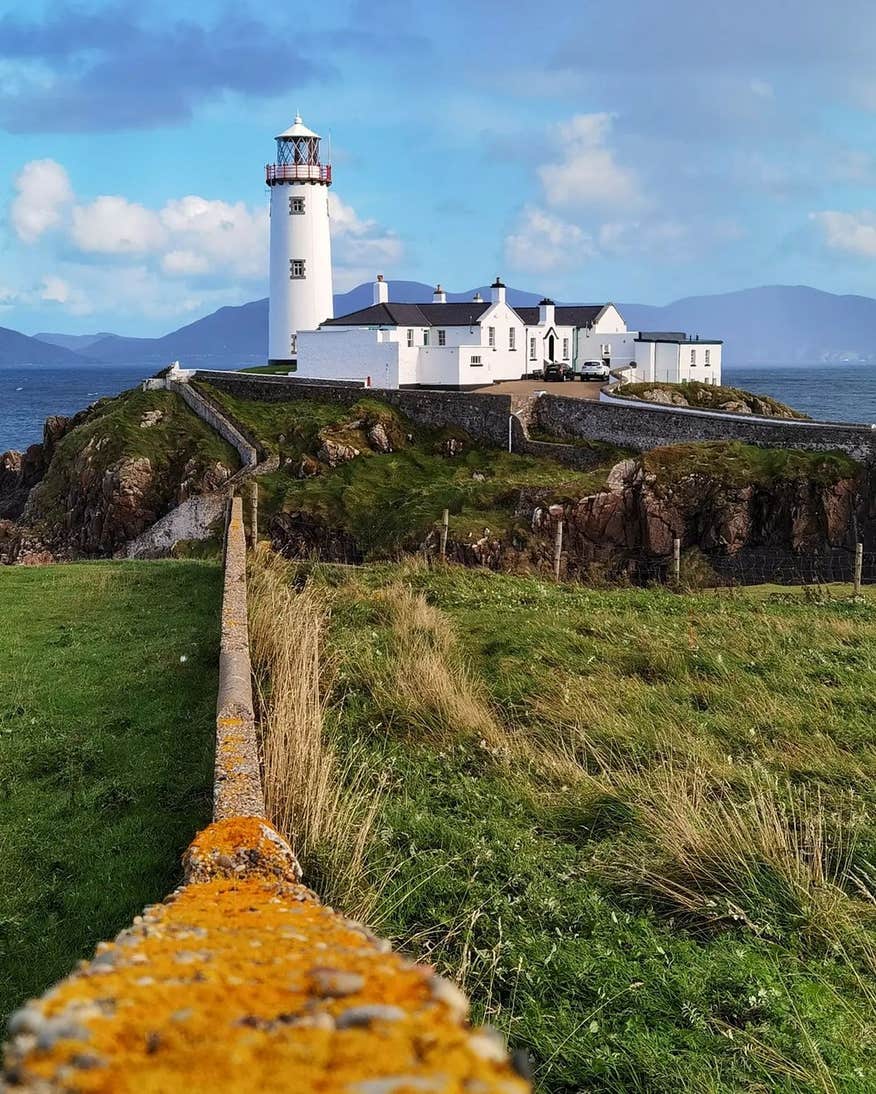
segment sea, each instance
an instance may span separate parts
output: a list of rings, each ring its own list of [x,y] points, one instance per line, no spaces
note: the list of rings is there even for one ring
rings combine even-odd
[[[149,364],[58,366],[27,364],[0,364],[0,452],[12,449],[22,450],[41,439],[43,420],[50,415],[68,415],[82,409],[102,396],[113,395],[133,386],[154,373],[157,365]],[[727,385],[769,395],[815,418],[841,422],[876,423],[876,364],[833,364],[821,366],[786,365],[764,366],[724,366],[723,382]]]

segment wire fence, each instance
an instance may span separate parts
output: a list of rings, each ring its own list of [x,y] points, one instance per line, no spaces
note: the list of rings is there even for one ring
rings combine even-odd
[[[579,562],[572,557],[564,557],[562,571],[571,580],[627,583],[635,585],[672,584],[700,587],[727,587],[772,584],[794,586],[814,586],[841,583],[854,585],[856,575],[856,553],[854,548],[833,548],[819,553],[799,553],[770,550],[747,550],[734,556],[696,551],[681,553],[677,563],[674,555],[660,556],[628,551],[597,561]],[[876,551],[863,551],[860,557],[860,585],[876,584]]]

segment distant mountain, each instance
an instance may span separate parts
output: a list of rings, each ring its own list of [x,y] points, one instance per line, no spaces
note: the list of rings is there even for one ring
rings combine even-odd
[[[68,349],[57,345],[52,345],[44,341],[7,328],[0,327],[0,364],[16,364],[80,365],[91,361],[90,357],[75,353]]]
[[[716,295],[685,298],[665,306],[618,304],[631,330],[681,330],[706,338],[722,338],[725,343],[724,362],[734,364],[817,364],[847,361],[876,362],[876,299],[860,296],[839,296],[803,286],[769,286]],[[264,362],[267,356],[268,300],[262,299],[236,307],[226,307],[159,338],[130,338],[113,335],[91,336],[40,335],[41,341],[16,335],[25,341],[10,349],[8,338],[16,332],[0,331],[0,361],[45,361],[47,340],[54,340],[58,363],[82,361],[76,355],[61,357],[62,350],[76,349],[87,356],[107,363],[138,362],[160,366],[178,359],[188,367],[230,367]],[[390,299],[399,302],[430,301],[433,286],[414,281],[389,281]],[[342,315],[372,304],[372,283],[366,283],[334,298],[335,315]],[[507,300],[517,306],[537,304],[541,294],[508,288]],[[489,286],[447,294],[448,301],[468,301],[478,291],[489,300]]]
[[[90,345],[99,340],[110,336],[110,332],[101,332],[96,334],[72,335],[60,333],[37,333],[33,337],[41,341],[80,353],[84,353]]]
[[[836,295],[804,286],[767,286],[723,294],[686,298],[663,307],[631,304],[618,305],[629,327],[638,330],[681,330],[704,337],[722,338],[725,343],[724,362],[734,364],[809,364],[849,362],[876,362],[876,299],[851,295]]]

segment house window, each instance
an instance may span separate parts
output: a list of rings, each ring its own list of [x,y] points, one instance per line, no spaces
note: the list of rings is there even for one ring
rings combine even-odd
[[[290,279],[303,279],[305,276],[305,260],[301,259],[290,259]]]
[[[710,349],[706,348],[704,352],[705,361],[704,362],[706,367],[710,367]]]
[[[441,348],[446,345],[446,331],[443,329],[438,329],[438,344]]]
[[[407,329],[406,339],[407,347],[412,349],[414,345],[414,333],[413,329]]]
[[[696,365],[696,353],[695,349],[691,349],[690,354],[690,364],[692,368]]]
[[[491,326],[488,329],[488,345],[491,347],[495,347],[495,327]]]
[[[536,339],[532,336],[529,341],[529,356],[531,360],[536,360]]]
[[[430,332],[427,328],[423,333],[423,346],[429,346],[430,340]]]
[[[516,350],[516,328],[512,327],[509,330],[509,350],[513,351]]]
[[[480,355],[472,355],[470,362],[471,366],[477,367],[482,365],[482,359]]]
[[[563,359],[568,361],[569,357],[569,340],[567,337],[563,339],[562,345],[563,349]]]
[[[289,211],[290,215],[295,214],[304,214],[305,210],[305,199],[302,197],[289,197]]]

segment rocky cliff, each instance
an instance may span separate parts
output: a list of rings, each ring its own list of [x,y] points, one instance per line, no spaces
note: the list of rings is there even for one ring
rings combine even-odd
[[[176,397],[166,392],[129,391],[116,398],[103,400],[71,418],[53,417],[46,421],[43,440],[23,453],[8,452],[0,456],[0,562],[44,562],[56,559],[111,556],[187,497],[217,489],[235,472],[238,455]]]

